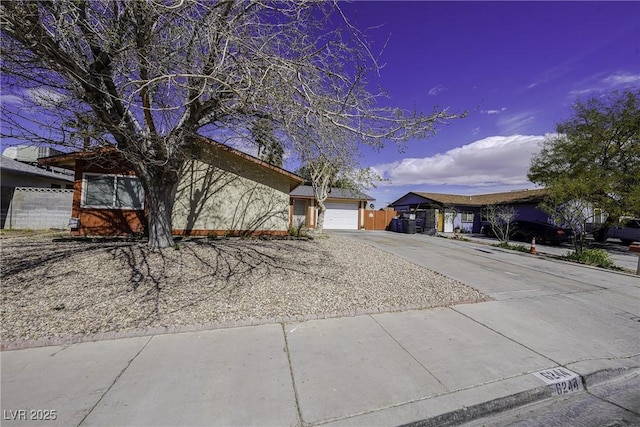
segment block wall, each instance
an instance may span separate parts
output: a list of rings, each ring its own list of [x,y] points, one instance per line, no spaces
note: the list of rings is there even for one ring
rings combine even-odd
[[[73,190],[69,189],[35,188],[37,187],[16,187],[6,212],[3,224],[3,228],[23,229],[38,229],[59,228],[66,229],[71,215],[73,195]]]

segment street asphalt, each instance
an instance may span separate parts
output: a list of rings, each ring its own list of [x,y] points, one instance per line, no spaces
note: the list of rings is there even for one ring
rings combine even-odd
[[[359,240],[456,279],[493,297],[493,301],[430,309],[120,339],[1,352],[1,402],[3,426],[47,425],[104,426],[216,425],[221,426],[341,426],[454,425],[526,405],[553,402],[587,393],[598,402],[605,398],[594,391],[622,378],[636,378],[640,371],[640,277],[587,267],[534,255],[511,252],[476,243],[422,235],[409,235],[387,232],[339,232],[344,236]],[[616,422],[640,426],[640,393],[636,386],[605,394],[608,403],[616,408]]]

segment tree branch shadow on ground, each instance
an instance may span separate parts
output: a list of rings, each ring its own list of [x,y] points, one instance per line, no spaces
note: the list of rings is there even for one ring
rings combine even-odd
[[[179,240],[176,249],[150,250],[144,241],[118,238],[98,239],[78,238],[49,241],[13,242],[3,242],[3,260],[1,273],[3,293],[6,298],[22,293],[36,292],[40,287],[53,286],[60,280],[77,282],[77,292],[87,292],[86,286],[100,287],[104,298],[111,299],[132,295],[144,327],[163,316],[181,311],[210,300],[238,301],[244,291],[248,290],[261,278],[276,274],[296,273],[305,276],[305,280],[328,279],[314,273],[314,265],[330,260],[331,254],[320,252],[318,247],[311,242],[307,245],[290,245],[286,240],[272,239],[225,238],[214,239],[194,238]],[[104,259],[106,254],[112,263],[106,262],[95,268],[118,269],[119,284],[89,282],[83,285],[83,262],[88,258]],[[186,267],[198,273],[194,281],[198,284],[192,298],[174,298],[171,293],[179,292],[179,288],[186,285],[180,274]],[[51,301],[52,307],[74,307],[75,311],[90,310],[91,299],[85,305],[69,304],[73,299],[80,300],[72,294],[65,294],[67,305]],[[60,262],[74,263],[63,274],[67,277],[55,277],[53,267]],[[299,256],[308,251],[315,253],[314,261],[310,263],[308,256]],[[93,301],[95,305],[104,301]],[[169,301],[170,305],[162,303]]]

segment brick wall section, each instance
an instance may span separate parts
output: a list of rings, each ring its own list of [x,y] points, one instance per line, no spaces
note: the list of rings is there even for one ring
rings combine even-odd
[[[4,221],[4,228],[23,229],[31,229],[68,228],[68,224],[71,214],[73,195],[73,190],[69,189],[60,189],[25,187],[16,187]]]

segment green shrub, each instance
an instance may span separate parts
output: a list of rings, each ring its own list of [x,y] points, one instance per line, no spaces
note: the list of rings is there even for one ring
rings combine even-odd
[[[305,224],[298,224],[300,225],[296,226],[291,225],[288,230],[289,236],[300,238],[306,238],[310,237],[307,232],[308,231],[304,225]]]
[[[604,268],[614,268],[615,264],[610,257],[610,256],[605,250],[601,249],[584,249],[583,251],[579,252],[576,251],[568,252],[565,258],[569,260],[585,264],[590,265],[596,266]]]
[[[494,245],[494,246],[505,249],[518,251],[528,253],[530,252],[530,248],[525,245],[519,244],[513,244],[506,242],[501,242],[501,243]]]

